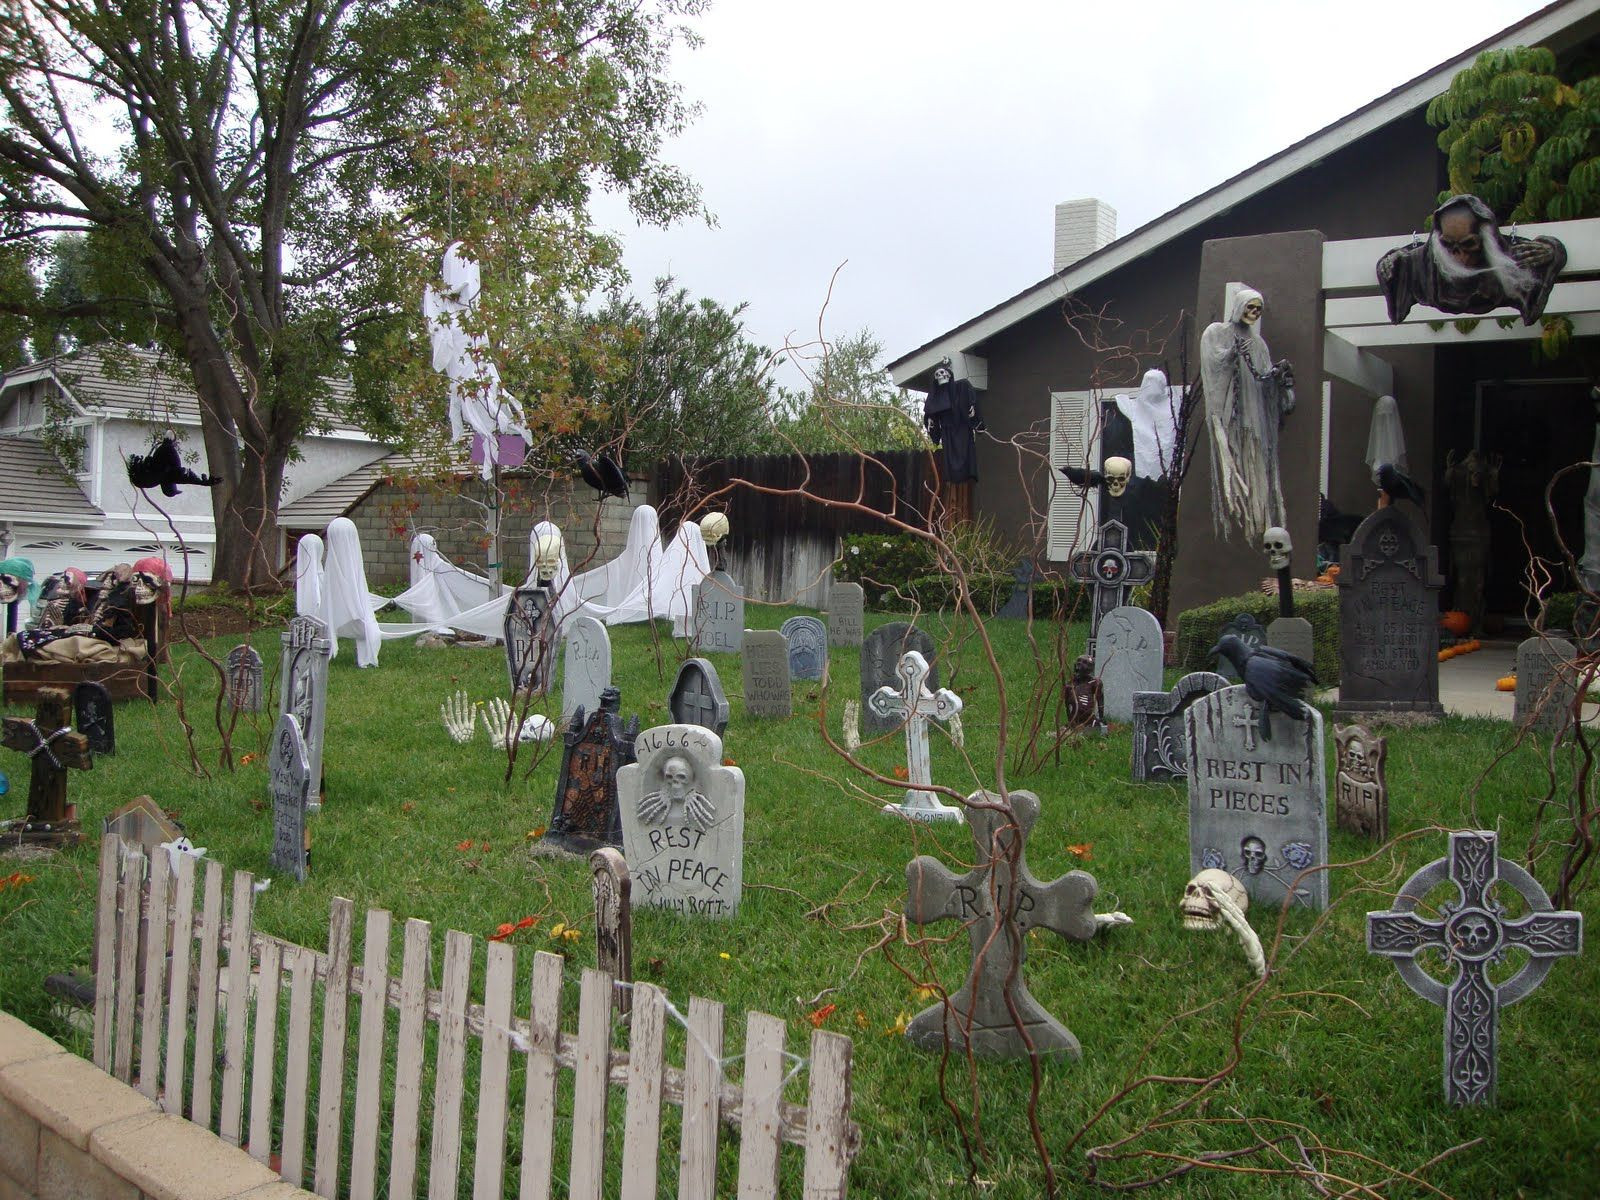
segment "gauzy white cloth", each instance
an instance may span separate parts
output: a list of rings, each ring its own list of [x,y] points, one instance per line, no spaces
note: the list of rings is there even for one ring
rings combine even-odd
[[[492,598],[493,588],[488,578],[463,570],[440,555],[433,535],[421,532],[411,541],[410,586],[392,602],[434,628],[447,629],[449,617],[484,604]]]
[[[1181,389],[1169,387],[1167,377],[1160,369],[1151,369],[1145,373],[1139,391],[1133,395],[1115,395],[1113,401],[1132,426],[1134,475],[1158,481],[1166,475],[1171,467]]]
[[[656,520],[653,509],[643,522],[636,517],[625,552],[606,566],[618,568],[602,580],[609,598],[633,579],[633,586],[621,598],[607,605],[597,598],[585,600],[579,611],[613,625],[665,618],[673,620],[675,633],[681,634],[690,611],[693,587],[709,573],[709,558],[698,523],[684,520],[671,541],[664,546],[654,543],[643,546],[643,562],[633,534]],[[587,572],[579,591],[587,593],[601,572]]]
[[[296,615],[313,617],[324,622],[328,622],[323,538],[315,534],[304,534],[299,539],[296,549]],[[337,654],[337,639],[332,642],[330,660]]]
[[[346,636],[354,639],[358,667],[376,666],[381,635],[374,615],[374,598],[381,605],[387,601],[372,596],[368,590],[358,532],[353,522],[342,516],[333,520],[327,528],[326,590],[327,620],[334,639]]]
[[[1372,474],[1374,486],[1378,485],[1377,468],[1380,463],[1390,463],[1403,472],[1407,471],[1407,465],[1404,434],[1395,397],[1385,395],[1379,398],[1375,403],[1371,420],[1365,462]]]
[[[602,565],[579,573],[573,580],[573,590],[580,601],[591,605],[598,611],[616,609],[647,581],[653,563],[660,559],[661,550],[658,513],[652,505],[642,504],[633,511],[624,547],[617,557]]]

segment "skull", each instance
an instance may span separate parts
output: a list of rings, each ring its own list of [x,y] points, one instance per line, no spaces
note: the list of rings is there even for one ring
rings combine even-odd
[[[1250,835],[1242,839],[1240,847],[1241,858],[1246,872],[1251,875],[1260,875],[1266,866],[1266,847],[1261,838]]]
[[[1438,230],[1439,245],[1452,260],[1462,268],[1477,270],[1486,266],[1487,261],[1477,221],[1471,211],[1463,206],[1451,208],[1441,215]]]
[[[1264,532],[1262,547],[1264,553],[1268,556],[1270,565],[1274,571],[1289,567],[1293,548],[1288,530],[1280,527],[1270,527]]]
[[[132,578],[133,591],[136,602],[142,605],[153,604],[159,599],[164,581],[152,573],[146,572],[135,572]]]
[[[693,769],[686,758],[676,755],[666,760],[662,770],[663,790],[671,801],[682,802],[689,793],[693,779]]]
[[[18,599],[26,590],[26,586],[19,577],[7,574],[0,574],[0,604],[9,604]]]
[[[1242,912],[1248,909],[1248,895],[1243,887],[1234,877],[1223,871],[1215,869],[1206,869],[1197,874],[1186,886],[1179,908],[1183,927],[1188,930],[1214,931],[1221,927],[1220,909],[1216,901],[1218,895],[1227,895]]]
[[[1468,955],[1480,954],[1489,947],[1495,938],[1494,930],[1487,918],[1472,913],[1455,922],[1454,931],[1459,941],[1460,948]]]
[[[700,519],[699,524],[704,539],[708,547],[713,547],[717,545],[729,534],[729,521],[725,513],[719,512],[711,512]]]
[[[1109,494],[1114,497],[1123,496],[1131,478],[1133,463],[1125,457],[1114,456],[1106,459],[1104,465],[1105,482]]]
[[[539,534],[535,542],[534,553],[535,564],[542,578],[552,577],[559,566],[564,546],[563,538],[559,530],[547,530]]]
[[[950,383],[953,377],[952,372],[947,362],[943,362],[934,368],[933,378],[935,385],[941,385]]]

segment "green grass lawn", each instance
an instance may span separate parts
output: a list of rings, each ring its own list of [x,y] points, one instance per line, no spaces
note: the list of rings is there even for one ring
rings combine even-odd
[[[1129,733],[1072,745],[1045,768],[1006,781],[1038,792],[1044,809],[1027,851],[1041,880],[1081,866],[1099,879],[1101,909],[1122,908],[1136,921],[1083,946],[1040,934],[1029,943],[1028,986],[1082,1041],[1082,1061],[1044,1063],[1036,1117],[1066,1194],[1088,1194],[1086,1150],[1123,1139],[1191,1088],[1166,1083],[1134,1091],[1076,1143],[1073,1136],[1120,1088],[1143,1075],[1204,1077],[1228,1065],[1238,1027],[1243,1057],[1203,1103],[1125,1147],[1188,1156],[1293,1134],[1330,1179],[1391,1180],[1383,1195],[1591,1197],[1600,1191],[1600,952],[1558,962],[1540,991],[1501,1015],[1498,1110],[1450,1111],[1440,1100],[1442,1013],[1407,991],[1389,962],[1365,953],[1364,913],[1389,906],[1400,881],[1447,848],[1442,832],[1411,838],[1364,865],[1334,870],[1330,913],[1290,915],[1275,976],[1237,1019],[1251,977],[1232,939],[1181,931],[1175,906],[1189,875],[1184,791],[1129,783]],[[1029,1065],[948,1063],[915,1050],[892,1030],[922,1007],[914,980],[958,986],[968,958],[964,935],[932,948],[932,973],[897,935],[907,860],[928,852],[955,866],[973,859],[964,827],[911,828],[878,812],[896,790],[870,782],[825,747],[816,724],[822,685],[797,683],[795,716],[774,723],[745,715],[737,658],[714,655],[733,705],[724,749],[747,776],[745,892],[738,919],[722,922],[635,912],[635,972],[665,988],[680,1011],[695,994],[727,1005],[729,1054],[742,1045],[745,1010],[760,1009],[788,1020],[791,1050],[804,1048],[818,1006],[836,1005],[826,1025],[855,1037],[854,1113],[865,1138],[851,1181],[857,1196],[1042,1196],[1045,1186],[1028,1124]],[[548,822],[560,757],[554,750],[504,783],[506,761],[483,741],[457,747],[440,727],[439,704],[457,686],[484,701],[505,689],[503,653],[388,642],[377,670],[357,671],[347,642],[332,667],[325,759],[328,805],[313,821],[313,871],[303,887],[280,879],[258,901],[259,929],[321,948],[332,896],[433,922],[436,978],[446,928],[482,935],[529,914],[542,922],[519,937],[522,1004],[533,948],[556,949],[546,932],[558,921],[584,930],[568,953],[567,1028],[575,1027],[577,968],[595,962],[587,865],[529,855],[528,832]],[[270,876],[264,745],[273,714],[241,721],[236,748],[259,756],[232,774],[218,767],[214,677],[193,652],[179,648],[165,677],[179,687],[208,778],[192,772],[177,704],[119,706],[119,751],[70,781],[86,829],[142,791],[178,814],[195,842],[228,867]],[[96,871],[96,838],[73,852],[16,865],[36,878],[0,893],[0,1006],[78,1046],[39,986],[46,973],[88,964]],[[1471,825],[1465,794],[1510,735],[1505,724],[1453,718],[1432,729],[1393,732],[1389,757],[1392,833]],[[973,629],[925,621],[943,647],[942,681],[964,695],[965,753],[935,736],[935,780],[964,788],[995,785],[998,690]],[[659,725],[681,648],[639,625],[611,630],[623,711]],[[1506,856],[1521,856],[1545,782],[1538,754],[1522,747],[1477,790],[1478,822],[1500,830]],[[1300,1152],[1280,1141],[1281,1154],[1261,1153],[1176,1179],[1149,1194],[1192,1197],[1315,1195],[1307,1182],[1274,1175]],[[995,620],[989,628],[1007,686],[1013,732],[1032,721],[1038,660],[1056,661],[1053,629]],[[857,654],[834,651],[826,702],[833,733],[857,687]],[[1126,1182],[1175,1168],[1172,1158],[1102,1164],[1101,1179]],[[27,772],[18,755],[0,753],[13,785],[0,814],[22,813]],[[892,737],[861,752],[884,775],[904,761],[902,742]],[[963,1136],[947,1103],[966,1116],[982,1186],[969,1190]],[[1368,854],[1357,839],[1332,831],[1329,851],[1341,863]],[[796,609],[750,607],[752,625],[775,628]],[[1424,1172],[1429,1187],[1391,1179],[1470,1142]],[[1276,912],[1250,914],[1270,953]],[[253,638],[275,675],[277,634]]]

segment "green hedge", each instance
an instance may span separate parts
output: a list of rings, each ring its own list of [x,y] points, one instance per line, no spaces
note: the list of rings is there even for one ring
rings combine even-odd
[[[1224,599],[1182,612],[1177,621],[1177,662],[1183,671],[1215,670],[1215,661],[1206,659],[1206,653],[1215,643],[1223,626],[1239,613],[1247,613],[1267,626],[1278,614],[1278,595],[1258,591]],[[1324,686],[1337,686],[1339,679],[1339,598],[1337,589],[1296,591],[1295,615],[1308,619],[1313,627],[1317,676]]]

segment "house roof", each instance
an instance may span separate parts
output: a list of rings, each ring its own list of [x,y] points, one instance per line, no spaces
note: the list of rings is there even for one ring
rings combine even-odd
[[[106,514],[88,500],[77,484],[67,477],[53,451],[43,443],[28,437],[0,437],[0,520],[24,522],[31,525],[92,526],[99,524]]]
[[[1332,153],[1419,108],[1447,89],[1452,78],[1485,50],[1521,45],[1576,41],[1575,27],[1585,21],[1600,25],[1600,0],[1558,0],[1519,22],[1196,197],[888,364],[893,381],[899,386],[926,387],[925,377],[942,358],[960,353],[1044,309],[1279,182],[1314,165]]]
[[[388,476],[410,465],[410,459],[400,453],[391,453],[355,470],[280,508],[278,518],[280,527],[295,529],[321,529],[334,519],[347,514]]]

